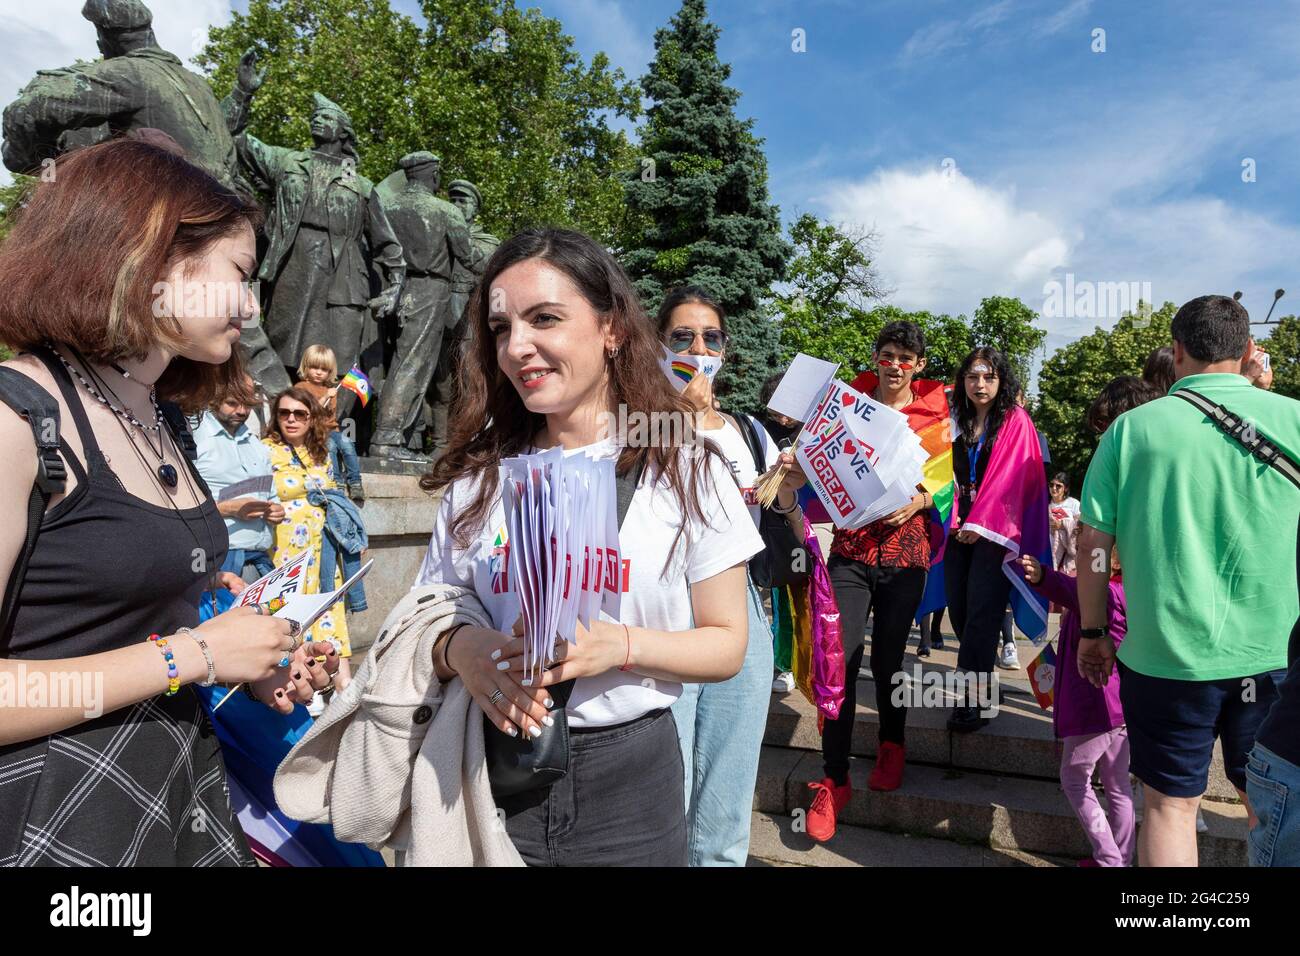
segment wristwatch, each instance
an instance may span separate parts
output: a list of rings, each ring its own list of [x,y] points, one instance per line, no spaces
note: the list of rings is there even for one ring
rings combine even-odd
[[[1080,631],[1080,637],[1083,639],[1099,639],[1104,637],[1108,634],[1108,629],[1104,627],[1096,627],[1092,628],[1082,628]]]

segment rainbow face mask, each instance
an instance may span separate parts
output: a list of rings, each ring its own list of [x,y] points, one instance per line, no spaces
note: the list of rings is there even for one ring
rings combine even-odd
[[[722,366],[722,357],[709,355],[678,354],[663,346],[660,361],[661,368],[680,393],[699,375],[703,375],[712,381]]]

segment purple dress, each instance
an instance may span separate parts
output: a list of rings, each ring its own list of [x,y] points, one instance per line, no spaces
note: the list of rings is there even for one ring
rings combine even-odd
[[[1057,656],[1053,712],[1055,732],[1058,738],[1105,733],[1125,723],[1120,700],[1120,683],[1117,669],[1103,688],[1097,688],[1077,673],[1077,655],[1080,638],[1079,610],[1076,578],[1044,567],[1042,580],[1034,589],[1065,608],[1061,617]],[[1126,633],[1126,604],[1122,581],[1112,577],[1108,583],[1107,613],[1109,634],[1117,649]]]

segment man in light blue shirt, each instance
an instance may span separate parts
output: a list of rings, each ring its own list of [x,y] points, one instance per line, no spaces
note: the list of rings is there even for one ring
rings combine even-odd
[[[242,575],[246,566],[251,564],[260,578],[274,568],[269,553],[273,544],[272,525],[284,520],[284,512],[274,488],[269,450],[247,426],[249,408],[245,395],[229,394],[205,413],[194,433],[198,453],[197,468],[217,502],[218,511],[225,520],[229,538],[228,554],[221,570]],[[245,381],[246,390],[251,394],[252,382]],[[243,491],[234,488],[242,483]]]

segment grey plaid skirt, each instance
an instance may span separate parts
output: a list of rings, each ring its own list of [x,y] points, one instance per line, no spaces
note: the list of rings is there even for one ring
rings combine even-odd
[[[195,693],[187,687],[175,696],[152,698],[44,738],[0,748],[0,866],[256,866],[256,861],[231,809],[225,771],[217,739]]]

